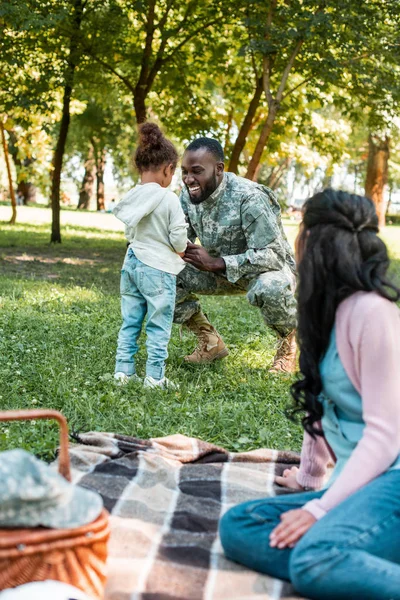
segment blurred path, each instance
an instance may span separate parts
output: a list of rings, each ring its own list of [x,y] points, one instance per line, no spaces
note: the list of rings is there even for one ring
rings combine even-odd
[[[85,211],[61,210],[61,226],[69,225],[113,231],[124,231],[124,224],[111,214]],[[34,225],[51,224],[51,211],[49,208],[17,206],[17,223],[25,223]],[[0,221],[9,221],[11,214],[11,208],[8,206],[0,206]]]

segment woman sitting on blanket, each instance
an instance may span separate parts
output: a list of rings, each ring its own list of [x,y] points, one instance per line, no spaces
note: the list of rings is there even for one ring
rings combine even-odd
[[[298,298],[298,335],[300,350],[300,378],[291,388],[297,407],[307,411],[302,423],[305,429],[300,468],[292,468],[276,479],[278,484],[301,493],[244,503],[229,510],[222,519],[220,532],[222,544],[227,557],[258,571],[291,582],[299,593],[313,599],[400,600],[400,313],[395,303],[400,297],[400,291],[386,276],[389,263],[386,247],[378,236],[378,221],[372,202],[366,198],[327,189],[307,201],[297,244],[299,275]],[[332,451],[337,460],[328,486],[323,484]]]

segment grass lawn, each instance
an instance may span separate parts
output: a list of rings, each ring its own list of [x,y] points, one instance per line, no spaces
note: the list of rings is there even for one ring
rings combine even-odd
[[[67,416],[72,431],[102,430],[128,434],[144,438],[161,436],[178,432],[206,439],[233,450],[250,449],[261,446],[299,450],[302,436],[300,428],[287,420],[284,411],[289,399],[290,376],[269,375],[268,369],[275,351],[275,339],[265,328],[258,311],[250,307],[244,297],[204,298],[203,307],[222,334],[232,353],[226,361],[206,367],[190,367],[181,360],[195,346],[195,338],[189,333],[174,326],[166,375],[180,384],[180,392],[147,391],[134,382],[120,389],[112,382],[117,333],[121,323],[119,307],[119,271],[125,251],[124,237],[120,232],[67,225],[63,230],[63,245],[49,246],[49,225],[37,223],[12,226],[2,222],[0,236],[0,409],[48,407],[58,409]],[[58,442],[56,425],[38,421],[30,424],[7,424],[0,426],[0,449],[22,447],[49,458]],[[400,281],[400,227],[387,227],[384,236],[390,246]],[[138,356],[138,372],[144,373],[145,353],[143,347]],[[294,239],[296,225],[287,222],[289,238]]]

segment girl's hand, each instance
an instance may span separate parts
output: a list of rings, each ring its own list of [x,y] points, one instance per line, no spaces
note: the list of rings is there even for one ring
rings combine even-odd
[[[283,472],[283,476],[275,476],[275,482],[279,485],[291,489],[302,491],[304,489],[297,481],[297,474],[300,470],[296,467],[292,467],[291,469],[287,469]]]
[[[279,549],[283,549],[288,547],[293,548],[300,539],[312,526],[316,521],[315,517],[307,511],[302,509],[298,509],[294,510],[288,511],[281,515],[281,522],[272,532],[270,536],[270,547],[276,547]]]
[[[179,252],[177,253],[182,259],[185,255],[185,252]]]

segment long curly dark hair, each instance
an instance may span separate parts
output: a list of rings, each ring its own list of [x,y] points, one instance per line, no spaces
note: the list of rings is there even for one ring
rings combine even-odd
[[[297,240],[298,268],[299,281],[297,290],[298,306],[298,339],[300,351],[300,378],[292,385],[291,392],[295,402],[294,412],[307,411],[302,420],[304,428],[313,436],[322,433],[315,424],[322,416],[322,406],[318,399],[322,386],[319,365],[327,349],[338,306],[343,300],[358,291],[376,292],[388,300],[399,301],[400,291],[386,276],[389,260],[385,244],[378,236],[378,220],[373,202],[367,198],[331,189],[327,189],[310,198],[305,205],[300,233]]]

